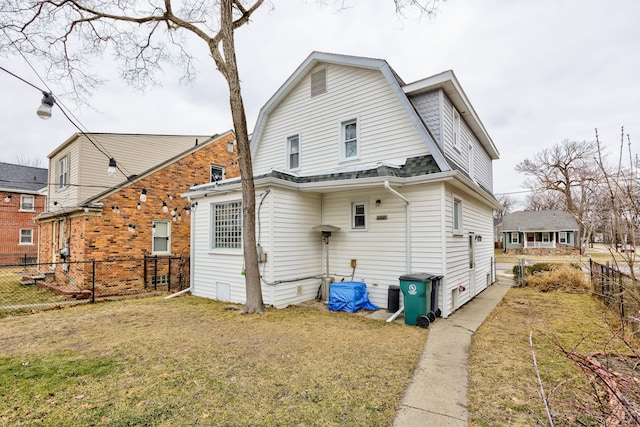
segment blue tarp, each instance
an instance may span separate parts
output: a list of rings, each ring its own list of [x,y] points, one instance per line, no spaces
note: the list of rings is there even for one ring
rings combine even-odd
[[[366,284],[362,282],[338,282],[331,283],[329,293],[328,309],[334,311],[343,311],[353,313],[361,309],[370,310],[378,310],[379,308],[370,302],[368,296],[366,289]]]

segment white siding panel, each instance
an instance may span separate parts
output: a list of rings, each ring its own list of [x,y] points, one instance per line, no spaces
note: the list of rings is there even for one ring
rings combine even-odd
[[[356,162],[374,162],[386,159],[418,156],[428,154],[428,149],[386,80],[380,72],[341,66],[327,65],[328,93],[310,98],[310,78],[306,78],[275,108],[264,124],[264,131],[254,154],[254,169],[258,175],[273,168],[286,169],[284,144],[287,136],[299,133],[301,137],[300,148],[301,173],[306,174],[327,170],[339,164],[340,126],[342,121],[359,118],[360,157]]]

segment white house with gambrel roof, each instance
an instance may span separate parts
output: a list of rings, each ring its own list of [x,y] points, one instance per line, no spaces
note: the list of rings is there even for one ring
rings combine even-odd
[[[497,149],[451,70],[406,85],[384,60],[313,52],[261,109],[251,141],[257,200],[257,228],[265,304],[282,307],[318,297],[322,282],[345,280],[366,283],[370,301],[381,307],[387,307],[389,285],[397,285],[400,276],[409,273],[428,273],[442,276],[438,304],[445,318],[492,283],[493,211],[498,205],[492,194],[493,184],[492,162],[498,158]],[[241,183],[236,179],[191,188],[187,195],[197,207],[192,218],[192,294],[239,303],[245,302],[241,232]]]

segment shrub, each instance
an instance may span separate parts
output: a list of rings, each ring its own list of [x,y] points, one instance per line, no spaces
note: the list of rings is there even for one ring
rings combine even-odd
[[[583,292],[588,290],[588,285],[585,280],[584,275],[581,269],[571,265],[556,265],[547,270],[541,271],[526,277],[526,285],[541,292],[547,292],[560,290],[566,292]]]

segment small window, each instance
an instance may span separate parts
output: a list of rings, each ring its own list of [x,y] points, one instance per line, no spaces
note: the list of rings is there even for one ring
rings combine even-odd
[[[462,234],[463,225],[462,222],[462,202],[460,199],[454,198],[453,205],[453,231],[456,236]]]
[[[358,121],[354,119],[342,123],[341,127],[342,131],[342,157],[345,159],[352,159],[357,158],[359,154],[358,133]]]
[[[20,210],[25,211],[34,211],[34,196],[32,195],[21,195],[21,199]]]
[[[210,182],[218,182],[224,179],[225,177],[225,171],[224,167],[216,165],[211,165],[210,168]]]
[[[460,149],[460,121],[461,121],[459,112],[454,107],[453,110],[453,144],[455,148]]]
[[[153,235],[153,243],[152,252],[155,254],[166,254],[170,253],[170,222],[162,220],[163,221],[153,221],[152,227],[153,227],[152,233]]]
[[[299,136],[295,135],[287,138],[287,153],[288,169],[298,169],[300,165],[299,164],[299,157],[300,151]]]
[[[216,204],[212,204],[211,218],[211,249],[242,249],[242,205],[241,201],[233,201]]]
[[[366,229],[367,224],[366,213],[366,204],[363,202],[353,202],[352,205],[352,229]]]
[[[68,186],[68,170],[69,166],[68,162],[68,158],[69,157],[65,156],[58,161],[57,165],[58,179],[58,184],[60,190]]]
[[[33,229],[20,229],[20,245],[32,245],[33,243]]]
[[[560,232],[559,233],[559,242],[565,244],[567,243],[567,232],[562,231]]]
[[[517,232],[512,232],[511,235],[511,243],[515,244],[519,244],[520,242],[519,237],[519,233]]]
[[[327,92],[327,72],[326,68],[317,71],[311,74],[311,97],[314,97],[323,94]]]
[[[550,242],[550,233],[548,232],[543,232],[542,235],[542,242],[546,243]]]

